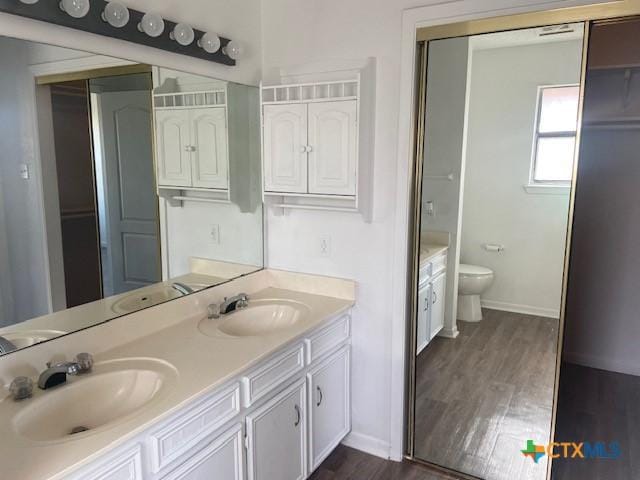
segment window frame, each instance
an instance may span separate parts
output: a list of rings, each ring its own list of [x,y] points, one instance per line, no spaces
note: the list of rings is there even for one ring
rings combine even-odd
[[[580,83],[568,83],[566,84],[551,84],[539,85],[537,88],[537,97],[532,152],[530,167],[529,179],[527,187],[545,187],[569,189],[572,183],[572,178],[565,180],[537,180],[535,177],[536,167],[538,158],[539,142],[540,138],[574,138],[574,157],[572,163],[575,164],[575,149],[577,148],[578,118],[576,118],[576,130],[568,131],[540,132],[540,125],[542,114],[543,98],[543,94],[546,89],[559,88],[580,88]]]

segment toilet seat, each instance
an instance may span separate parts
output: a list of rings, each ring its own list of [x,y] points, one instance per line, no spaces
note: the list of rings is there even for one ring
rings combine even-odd
[[[464,276],[471,276],[475,277],[493,275],[493,271],[490,269],[485,267],[473,265],[465,264],[459,264],[459,275]]]

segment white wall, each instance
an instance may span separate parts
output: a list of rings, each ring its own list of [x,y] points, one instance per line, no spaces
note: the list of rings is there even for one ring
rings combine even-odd
[[[489,307],[555,317],[559,317],[569,201],[569,189],[562,194],[528,194],[523,187],[528,184],[531,163],[538,91],[538,85],[579,83],[582,45],[580,40],[564,42],[527,45],[473,51],[471,81],[462,232],[461,262],[488,267],[495,272],[495,280],[482,298]],[[487,252],[482,246],[489,243],[505,245],[503,253]]]
[[[425,124],[425,143],[423,171],[422,202],[423,206],[421,232],[436,231],[449,233],[448,272],[446,286],[445,313],[444,327],[440,334],[453,339],[459,334],[456,323],[458,277],[455,273],[460,255],[460,242],[461,184],[464,180],[464,164],[463,159],[465,148],[466,116],[469,64],[469,38],[463,37],[432,42],[429,47],[426,108],[428,114]],[[427,215],[427,202],[433,202],[433,216]],[[453,175],[452,181],[432,177],[446,176]]]

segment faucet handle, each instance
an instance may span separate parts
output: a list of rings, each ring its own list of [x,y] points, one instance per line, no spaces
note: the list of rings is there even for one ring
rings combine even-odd
[[[23,376],[19,376],[14,379],[11,383],[9,388],[12,398],[16,401],[23,400],[31,397],[33,393],[33,382],[30,378]]]
[[[84,352],[78,354],[75,359],[77,366],[77,374],[89,373],[92,369],[94,364],[94,360],[91,354]]]
[[[210,304],[207,308],[207,317],[210,319],[216,319],[220,317],[220,305],[213,303],[214,304]]]

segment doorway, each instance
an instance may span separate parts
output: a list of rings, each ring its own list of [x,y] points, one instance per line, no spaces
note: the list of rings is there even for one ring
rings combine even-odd
[[[105,75],[76,79],[39,82],[38,106],[41,130],[49,130],[55,154],[48,159],[57,174],[57,185],[49,191],[55,192],[57,198],[51,198],[59,207],[58,221],[61,240],[58,247],[55,242],[49,242],[50,265],[60,265],[58,279],[63,279],[64,288],[57,288],[58,296],[64,295],[64,299],[53,299],[56,310],[80,305],[158,282],[161,276],[158,207],[156,194],[152,145],[151,78],[150,73],[133,73],[111,76]]]

